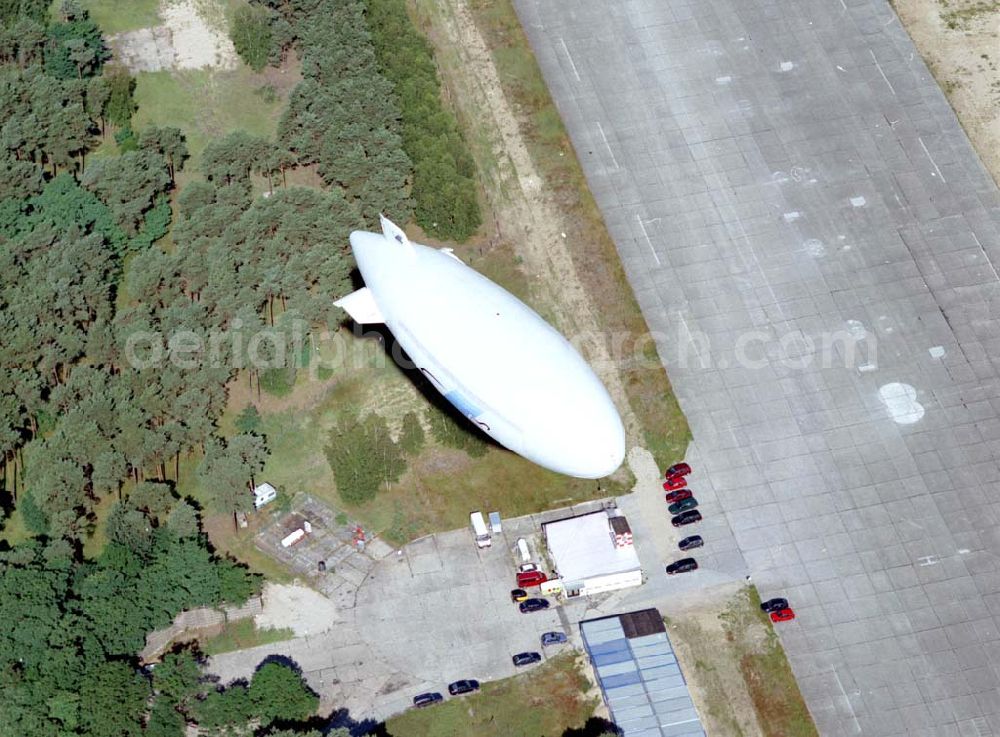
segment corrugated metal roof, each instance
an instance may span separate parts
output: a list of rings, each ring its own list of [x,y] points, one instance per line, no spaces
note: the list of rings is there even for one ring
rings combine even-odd
[[[585,621],[580,625],[586,647],[613,720],[626,737],[704,737],[705,734],[670,642],[661,616],[655,608],[642,611]]]

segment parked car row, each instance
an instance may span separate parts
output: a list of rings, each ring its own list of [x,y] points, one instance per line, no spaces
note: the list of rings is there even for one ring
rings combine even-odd
[[[689,464],[681,462],[666,469],[663,487],[666,492],[665,500],[668,505],[668,513],[672,515],[671,524],[675,527],[680,527],[701,521],[702,515],[697,508],[699,503],[687,485],[687,477],[692,470]],[[676,561],[667,565],[665,569],[668,575],[693,571],[698,569],[698,563],[694,558],[688,557]],[[704,539],[697,534],[683,538],[677,545],[682,552],[704,546]]]
[[[480,686],[479,682],[474,679],[463,679],[452,683],[448,685],[448,693],[452,696],[456,696],[473,692],[479,690]],[[426,692],[413,697],[413,705],[416,707],[425,707],[444,701],[443,695],[439,692]]]

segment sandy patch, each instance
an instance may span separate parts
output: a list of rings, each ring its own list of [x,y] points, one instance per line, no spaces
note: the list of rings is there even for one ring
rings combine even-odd
[[[285,585],[266,583],[263,592],[263,611],[253,618],[258,629],[275,628],[291,628],[297,636],[314,635],[328,630],[339,620],[337,609],[332,601],[315,590],[302,585]]]
[[[108,38],[118,60],[132,72],[213,68],[226,71],[237,67],[239,60],[229,36],[222,8],[213,0],[163,0],[160,9],[163,25],[114,35]]]

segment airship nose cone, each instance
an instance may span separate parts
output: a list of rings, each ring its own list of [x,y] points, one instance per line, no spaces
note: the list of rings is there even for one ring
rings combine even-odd
[[[576,475],[583,478],[599,478],[607,476],[615,472],[621,465],[624,460],[625,452],[625,440],[624,431],[620,419],[615,415],[614,422],[610,422],[594,432],[590,436],[582,445],[576,461],[579,471]]]
[[[565,422],[545,428],[536,428],[536,432],[526,434],[523,454],[538,463],[557,472],[580,478],[595,479],[605,477],[615,472],[622,464],[625,454],[625,440],[624,429],[617,411],[612,410],[589,418],[569,419]]]

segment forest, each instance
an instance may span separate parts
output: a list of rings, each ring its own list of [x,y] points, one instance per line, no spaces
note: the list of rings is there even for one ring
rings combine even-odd
[[[195,464],[214,508],[234,515],[251,507],[253,482],[268,456],[267,439],[249,422],[226,437],[217,425],[227,403],[227,385],[241,370],[257,391],[295,358],[282,349],[293,331],[339,326],[345,316],[331,303],[352,289],[348,233],[376,222],[379,211],[444,237],[466,237],[480,224],[473,174],[453,117],[442,113],[429,48],[411,30],[403,45],[414,48],[412,70],[388,63],[387,47],[403,4],[389,1],[367,19],[365,3],[340,0],[297,0],[255,5],[239,38],[238,49],[254,66],[281,57],[294,43],[302,60],[304,79],[293,93],[274,141],[235,131],[211,141],[200,157],[199,172],[188,172],[185,133],[172,127],[133,128],[135,79],[115,63],[98,27],[76,0],[65,0],[52,15],[47,0],[0,1],[0,325],[4,349],[0,366],[0,523],[8,524],[15,509],[21,530],[0,544],[0,618],[11,626],[0,627],[0,719],[5,733],[21,735],[180,735],[193,723],[209,734],[311,734],[317,701],[292,663],[263,663],[250,682],[222,686],[202,678],[197,648],[180,649],[151,671],[135,659],[147,633],[189,607],[243,602],[261,588],[260,576],[214,552],[200,524],[203,510],[176,489],[184,465]],[[289,170],[313,164],[327,186],[323,190],[286,186]],[[437,104],[415,115],[410,106],[420,96],[434,96]]]

